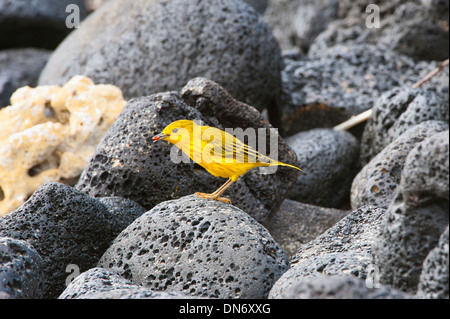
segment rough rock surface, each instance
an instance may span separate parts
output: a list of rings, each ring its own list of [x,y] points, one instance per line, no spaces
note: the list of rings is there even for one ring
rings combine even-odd
[[[70,80],[63,86],[42,86],[34,88],[24,87],[17,90],[11,98],[11,106],[4,108],[0,110],[0,177],[0,216],[6,214],[20,206],[38,187],[46,182],[64,182],[73,185],[94,153],[97,144],[114,121],[126,103],[119,89],[111,85],[95,85],[88,77],[76,76]]]
[[[381,224],[381,218],[386,210],[367,206],[363,206],[356,210],[346,216],[320,236],[300,247],[292,261],[292,265],[294,266],[312,257],[332,253],[349,253],[354,252],[362,256],[368,253],[372,242],[373,242]],[[354,275],[364,277],[364,271],[354,272]]]
[[[379,27],[367,27],[374,23],[374,16],[375,10],[371,8],[366,12],[367,6],[375,3],[370,0],[350,1],[339,1],[339,15],[341,19],[329,23],[325,31],[318,35],[310,47],[310,51],[320,52],[339,44],[351,45],[364,43],[373,45],[384,51],[391,51],[412,57],[417,60],[443,60],[449,57],[449,37],[448,30],[449,14],[449,1],[411,1],[407,0],[385,1],[376,2],[379,13]]]
[[[361,160],[365,164],[378,153],[408,129],[422,122],[432,120],[449,122],[448,91],[448,79],[446,96],[438,93],[432,90],[416,89],[405,87],[392,89],[382,94],[373,106],[373,114],[366,124],[362,138],[361,145]]]
[[[430,251],[423,264],[422,271],[420,278],[418,289],[417,296],[421,298],[438,299],[449,299],[449,228],[448,226],[441,236],[438,244],[434,249]]]
[[[310,53],[306,56],[284,55],[285,66],[282,71],[282,88],[277,118],[269,113],[271,122],[282,130],[284,135],[288,136],[297,132],[319,127],[332,127],[344,121],[351,115],[358,114],[374,106],[380,95],[397,87],[410,86],[436,67],[436,63],[417,63],[411,58],[401,55],[389,50],[384,50],[369,44],[357,44],[347,45],[339,44],[328,49]],[[424,88],[446,86],[445,93],[448,97],[448,81],[445,77],[425,85]],[[423,109],[429,110],[424,116],[433,114],[431,106],[425,106],[421,104]],[[438,119],[429,117],[425,119]]]
[[[327,207],[338,207],[343,204],[348,202],[352,180],[359,169],[359,144],[356,138],[351,134],[345,131],[329,129],[314,129],[308,131],[300,132],[290,137],[286,138],[286,142],[296,153],[300,167],[303,171],[299,173],[296,183],[289,194],[289,198],[298,201],[305,203]]]
[[[393,198],[400,182],[401,178],[401,174],[407,156],[414,147],[425,139],[439,132],[448,130],[448,123],[440,121],[426,121],[411,127],[387,146],[370,161],[357,175],[353,181],[351,189],[351,207],[354,209],[363,205],[370,205],[387,209]]]
[[[120,223],[115,222],[113,217],[105,206],[97,200],[78,191],[71,187],[58,183],[48,183],[38,188],[26,203],[14,211],[0,219],[0,235],[26,241],[33,246],[42,258],[41,266],[44,272],[45,280],[43,289],[45,298],[57,297],[65,287],[65,281],[67,276],[66,267],[71,264],[76,265],[82,271],[88,270],[94,266],[115,237],[119,234],[122,228],[116,228]]]
[[[213,176],[197,164],[178,155],[179,148],[164,141],[155,144],[151,138],[161,132],[165,126],[176,120],[183,119],[198,120],[208,125],[220,128],[239,128],[256,132],[260,129],[266,134],[259,146],[264,146],[265,154],[270,150],[278,151],[278,160],[298,166],[295,154],[281,138],[262,117],[256,109],[234,99],[219,85],[206,79],[199,78],[191,80],[183,89],[181,95],[174,92],[162,93],[131,100],[100,143],[92,159],[82,174],[76,188],[94,197],[119,196],[134,200],[146,209],[150,209],[160,202],[181,197],[196,192],[213,192],[226,181]],[[224,196],[230,198],[233,203],[260,222],[264,224],[271,213],[277,210],[296,178],[298,171],[288,167],[277,167],[273,174],[261,175],[259,169],[252,169],[227,190]]]
[[[98,198],[99,202],[100,202],[106,207],[113,218],[111,220],[115,223],[117,223],[117,229],[124,229],[130,224],[137,218],[141,216],[146,210],[141,206],[135,202],[129,199],[127,199],[120,197],[114,196],[112,197],[104,197]]]
[[[77,5],[80,21],[85,17],[87,13],[84,4],[84,0],[41,0],[37,1],[23,0],[0,0],[0,50],[7,48],[20,47],[31,47],[53,49],[73,30],[67,27],[66,22],[69,14],[66,10],[68,5]]]
[[[0,293],[7,293],[10,298],[21,299],[36,299],[42,297],[44,278],[42,274],[41,261],[41,257],[31,245],[25,241],[4,237],[0,237]]]
[[[112,272],[101,268],[92,268],[75,278],[58,298],[59,299],[169,299],[174,298],[178,299],[187,298],[192,298],[194,297],[174,293],[156,292],[144,287],[139,286]]]
[[[0,51],[0,109],[9,105],[11,96],[18,88],[25,86],[35,86],[37,83],[39,75],[50,55],[50,51],[42,49],[26,48],[20,49],[10,49]]]
[[[264,19],[270,25],[277,40],[283,50],[298,49],[306,53],[309,49],[309,47],[317,35],[324,30],[329,23],[338,17],[338,7],[339,1],[333,0],[305,0],[301,1],[281,0],[269,1],[269,5],[264,15]]]
[[[297,280],[307,277],[315,277],[322,274],[331,275],[343,275],[352,276],[365,279],[370,265],[374,262],[371,253],[371,246],[376,239],[381,223],[381,216],[384,214],[385,210],[377,208],[365,207],[361,207],[345,217],[325,232],[311,241],[301,246],[291,261],[291,267],[274,285],[270,294],[276,296],[293,285]]]
[[[258,12],[261,14],[263,14],[266,9],[268,5],[269,0],[242,0],[244,1],[250,5]]]
[[[349,211],[331,208],[326,208],[286,199],[281,205],[279,210],[272,216],[267,225],[267,228],[274,239],[283,249],[288,257],[293,256],[301,245],[306,243],[312,240],[333,226],[337,222],[348,214]]]
[[[274,282],[287,270],[288,260],[283,251],[273,239],[265,228],[238,208],[218,201],[199,199],[192,195],[180,199],[161,203],[137,219],[118,236],[99,261],[98,266],[115,272],[136,284],[155,290],[188,294],[195,296],[225,298],[262,298],[267,296]]]
[[[449,224],[449,132],[445,131],[435,134],[417,145],[408,155],[402,172],[401,181],[397,193],[387,211],[382,225],[379,237],[374,244],[373,251],[375,263],[382,266],[380,275],[382,283],[387,284],[399,289],[412,293],[416,292],[424,260],[432,249],[438,244],[439,238]]]
[[[120,87],[127,99],[144,96],[154,93],[179,90],[191,79],[198,76],[209,78],[223,86],[235,97],[261,110],[267,107],[274,107],[280,90],[280,74],[281,66],[280,49],[270,29],[257,12],[242,0],[174,0],[170,1],[156,0],[135,1],[115,0],[107,3],[94,12],[84,21],[80,28],[67,37],[50,58],[39,79],[39,84],[61,84],[76,74],[82,74],[91,78],[97,83],[109,83]]]
[[[321,275],[311,278],[300,278],[290,287],[284,290],[270,293],[269,298],[274,299],[408,299],[413,297],[388,286],[380,285],[369,289],[365,280],[358,278],[348,276],[330,275]]]

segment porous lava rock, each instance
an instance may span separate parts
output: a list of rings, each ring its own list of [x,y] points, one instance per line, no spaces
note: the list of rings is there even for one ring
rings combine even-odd
[[[90,77],[97,83],[108,83],[120,87],[127,99],[144,96],[155,93],[181,89],[191,79],[199,76],[211,79],[225,87],[234,97],[260,109],[275,107],[280,88],[281,53],[277,43],[269,27],[258,13],[242,0],[152,0],[138,1],[114,0],[106,3],[84,20],[80,27],[63,41],[51,57],[40,76],[39,84],[62,84],[74,75],[80,74]]]
[[[137,219],[118,236],[99,261],[98,266],[114,272],[137,284],[159,291],[184,293],[195,296],[225,298],[263,298],[267,296],[273,284],[288,268],[288,260],[284,252],[273,239],[267,230],[244,212],[233,206],[222,202],[196,198],[193,194],[179,199],[161,203]]]
[[[273,150],[279,161],[297,166],[296,155],[271,126],[256,109],[231,97],[222,87],[213,81],[202,78],[197,78],[192,80],[182,89],[181,93],[169,92],[156,94],[131,100],[98,145],[96,152],[79,179],[76,188],[94,197],[117,196],[132,199],[146,209],[150,209],[161,202],[197,192],[212,192],[219,188],[226,180],[215,177],[189,159],[179,155],[180,151],[176,146],[164,141],[154,143],[152,138],[163,130],[165,126],[176,120],[185,119],[194,120],[223,130],[227,128],[245,130],[249,129],[256,134],[262,130],[263,134],[258,149]],[[270,174],[260,174],[260,169],[252,169],[226,191],[225,195],[237,206],[264,225],[271,213],[275,212],[295,182],[298,171],[288,167],[276,167]]]

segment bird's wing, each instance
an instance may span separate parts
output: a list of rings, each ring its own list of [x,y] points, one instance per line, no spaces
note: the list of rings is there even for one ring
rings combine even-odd
[[[208,127],[202,134],[202,141],[205,142],[205,147],[208,147],[208,151],[215,161],[219,161],[222,159],[229,160],[235,163],[266,163],[268,164],[273,161],[268,157],[260,153],[242,142],[232,135],[216,128]]]

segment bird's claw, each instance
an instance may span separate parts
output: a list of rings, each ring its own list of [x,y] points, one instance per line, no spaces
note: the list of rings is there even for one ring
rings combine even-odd
[[[224,202],[228,204],[232,204],[230,199],[223,197],[218,197],[215,199],[223,202]]]
[[[219,197],[211,196],[211,194],[197,192],[197,193],[194,194],[199,198],[210,199],[218,200],[226,203],[231,204],[231,200],[230,200],[227,198],[223,197]]]

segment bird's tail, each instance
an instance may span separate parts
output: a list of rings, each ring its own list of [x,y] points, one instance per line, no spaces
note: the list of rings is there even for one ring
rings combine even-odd
[[[272,161],[270,165],[268,166],[285,166],[297,169],[298,170],[302,171],[303,170],[295,166],[276,161]]]

